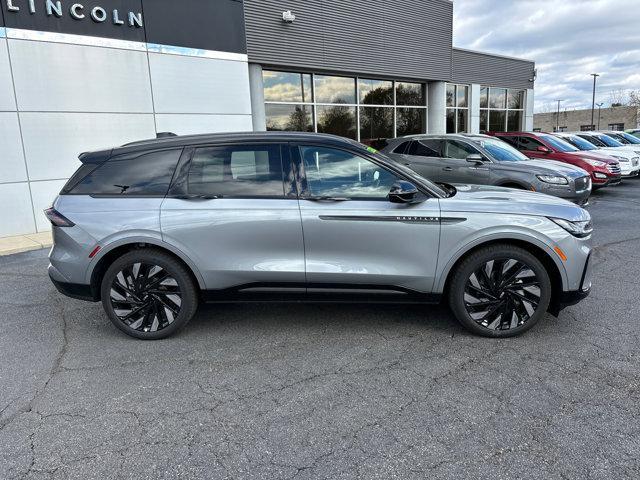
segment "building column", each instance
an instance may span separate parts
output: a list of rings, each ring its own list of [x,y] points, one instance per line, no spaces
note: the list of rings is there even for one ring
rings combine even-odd
[[[446,82],[432,82],[428,84],[428,133],[433,134],[442,134],[446,133]]]
[[[533,131],[534,125],[534,89],[527,89],[526,92],[525,108],[524,131]]]
[[[479,84],[473,84],[470,86],[469,113],[469,133],[473,133],[475,134],[480,133],[480,88],[481,88]]]
[[[249,80],[251,103],[253,131],[266,131],[266,120],[264,98],[263,78],[262,73],[262,67],[257,64],[249,64]]]

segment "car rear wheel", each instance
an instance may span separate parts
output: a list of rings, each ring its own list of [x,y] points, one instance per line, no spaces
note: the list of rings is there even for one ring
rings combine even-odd
[[[198,299],[196,287],[189,273],[181,263],[166,253],[152,249],[132,251],[119,258],[108,268],[101,285],[101,294],[103,306],[112,323],[126,334],[141,339],[152,340],[166,338],[185,326],[195,314],[198,306]]]
[[[455,272],[450,285],[449,302],[452,310],[459,322],[469,330],[480,335],[490,337],[508,337],[520,334],[531,328],[546,314],[551,298],[551,284],[549,275],[544,266],[535,256],[521,248],[506,244],[486,247],[475,252],[462,261]]]

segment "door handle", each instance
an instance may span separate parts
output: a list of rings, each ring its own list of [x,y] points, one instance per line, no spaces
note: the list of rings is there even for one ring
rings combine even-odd
[[[454,169],[451,167],[443,167],[442,170],[445,171],[451,171]]]

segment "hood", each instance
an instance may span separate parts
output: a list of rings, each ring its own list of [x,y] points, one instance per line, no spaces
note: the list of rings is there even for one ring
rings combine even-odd
[[[534,173],[543,174],[560,174],[572,178],[577,178],[590,175],[586,171],[579,167],[567,163],[554,160],[547,160],[531,159],[525,162],[521,162],[523,166]]]
[[[616,156],[624,158],[629,159],[635,158],[640,156],[640,148],[636,148],[637,152],[631,149],[624,147],[609,147],[611,148],[603,149],[599,150],[598,152],[608,156]]]
[[[575,204],[563,199],[541,193],[493,186],[454,184],[457,191],[456,195],[450,198],[441,199],[441,211],[446,212],[473,212],[514,214],[540,216],[561,218],[572,221],[588,220],[590,216],[588,212]]]
[[[619,162],[610,156],[609,155],[592,151],[580,151],[578,152],[568,152],[565,154],[583,158],[601,161],[611,164],[615,164]]]

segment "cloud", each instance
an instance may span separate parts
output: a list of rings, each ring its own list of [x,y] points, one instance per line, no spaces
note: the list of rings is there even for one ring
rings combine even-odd
[[[533,59],[539,72],[535,87],[535,111],[545,110],[556,99],[564,99],[563,108],[588,108],[591,104],[593,73],[599,73],[596,102],[608,103],[611,91],[622,89],[640,89],[640,6],[638,0],[567,0],[562,2],[554,0],[454,0],[454,46]]]

